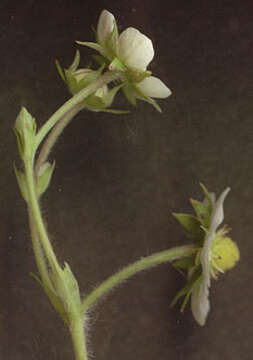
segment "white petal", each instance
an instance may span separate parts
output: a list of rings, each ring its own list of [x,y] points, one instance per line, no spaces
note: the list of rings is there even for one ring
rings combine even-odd
[[[120,34],[119,39],[119,58],[123,61],[126,66],[140,70],[146,70],[146,68],[153,58],[154,56],[154,51],[152,41],[146,36],[136,29],[130,27],[125,30]]]
[[[200,261],[202,266],[203,276],[203,281],[208,285],[206,286],[210,286],[210,271],[209,267],[210,267],[211,245],[213,239],[214,239],[216,231],[218,227],[222,222],[224,218],[223,204],[225,199],[227,195],[230,190],[230,188],[226,188],[219,197],[217,201],[215,202],[210,221],[210,228],[204,239],[204,244],[200,254]]]
[[[201,251],[200,256],[200,261],[202,266],[203,276],[203,280],[207,285],[209,288],[210,284],[210,273],[209,269],[211,252],[211,245],[212,241],[215,236],[215,232],[211,231],[209,231],[206,235],[204,241],[204,245]]]
[[[207,316],[210,309],[209,296],[209,290],[207,285],[202,282],[200,285],[196,285],[196,288],[193,289],[191,297],[191,307],[192,313],[195,319],[200,326],[204,326],[205,325]]]
[[[214,207],[211,215],[210,224],[210,228],[204,239],[204,245],[201,251],[200,256],[200,260],[202,267],[203,274],[201,283],[194,288],[192,293],[191,300],[191,306],[193,315],[195,319],[201,326],[205,325],[207,315],[210,309],[209,298],[210,277],[210,273],[209,266],[210,268],[211,245],[212,241],[215,236],[216,231],[218,227],[222,222],[224,218],[223,204],[225,199],[227,195],[231,188],[226,188],[219,197],[217,201],[214,203]]]
[[[160,79],[156,77],[151,76],[146,78],[142,81],[141,82],[136,84],[136,87],[145,95],[154,98],[166,98],[171,95],[171,91]]]
[[[114,25],[114,21],[115,19],[113,14],[106,10],[103,10],[101,13],[98,21],[97,30],[98,43],[101,45],[105,45],[105,43],[109,35],[112,33]]]
[[[216,202],[213,210],[211,216],[210,224],[210,228],[212,228],[215,232],[218,227],[223,221],[224,217],[223,204],[225,199],[227,195],[230,190],[230,189],[228,186],[222,193]]]

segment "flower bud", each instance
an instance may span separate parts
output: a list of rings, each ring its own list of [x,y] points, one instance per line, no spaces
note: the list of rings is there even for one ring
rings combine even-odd
[[[36,124],[35,120],[27,110],[23,107],[20,112],[16,120],[14,128],[15,133],[16,133],[19,151],[21,157],[31,155],[33,151],[33,147],[36,135]]]

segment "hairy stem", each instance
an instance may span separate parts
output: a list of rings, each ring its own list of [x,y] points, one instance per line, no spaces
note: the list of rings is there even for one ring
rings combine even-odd
[[[75,359],[78,360],[87,360],[88,358],[86,346],[85,333],[83,316],[80,316],[80,317],[73,319],[70,326],[70,331],[75,354]]]
[[[128,278],[143,270],[150,268],[163,263],[173,261],[177,259],[190,256],[196,252],[196,247],[192,245],[183,246],[171,248],[171,249],[159,252],[143,258],[127,266],[120,271],[110,277],[101,284],[87,296],[82,305],[84,313],[91,306],[101,297]]]
[[[51,287],[52,287],[51,281],[49,277],[48,269],[47,264],[44,257],[44,253],[40,243],[39,237],[36,229],[36,225],[34,221],[30,207],[28,206],[29,223],[31,232],[32,244],[36,262],[41,279],[44,285],[45,285],[50,288]]]
[[[79,104],[77,104],[62,116],[58,121],[47,137],[42,146],[38,157],[36,163],[34,172],[36,177],[38,176],[38,172],[41,166],[46,162],[49,155],[52,149],[58,138],[63,131],[64,129],[72,119],[83,107],[83,105]]]
[[[74,107],[82,102],[86,98],[98,89],[114,80],[116,80],[119,76],[117,72],[112,72],[108,71],[100,77],[95,81],[76,94],[59,108],[40,129],[36,137],[35,152],[43,140],[49,132],[62,117]]]
[[[35,232],[39,235],[40,241],[49,263],[52,269],[56,269],[59,265],[48,236],[46,228],[41,214],[36,188],[33,169],[33,165],[32,161],[27,157],[24,161],[26,177],[27,185],[29,200],[29,208],[33,219],[32,224],[32,228],[31,230]],[[37,243],[36,246],[37,249]]]

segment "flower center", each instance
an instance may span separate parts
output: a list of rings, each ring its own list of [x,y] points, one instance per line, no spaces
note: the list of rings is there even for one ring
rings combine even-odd
[[[221,231],[216,234],[215,238],[212,243],[211,256],[211,271],[216,275],[220,272],[224,273],[224,272],[233,268],[238,261],[240,257],[240,253],[238,248],[235,242],[231,238],[224,236],[224,232]]]

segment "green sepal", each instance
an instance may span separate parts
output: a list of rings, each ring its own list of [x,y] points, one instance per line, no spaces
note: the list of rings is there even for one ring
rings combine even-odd
[[[141,82],[142,81],[146,78],[150,76],[151,76],[152,72],[147,70],[148,71],[141,71],[128,69],[128,75],[132,82],[137,83]]]
[[[99,52],[102,56],[106,56],[106,55],[105,51],[103,47],[97,43],[92,42],[88,42],[76,41],[77,44],[88,47]]]
[[[185,296],[184,300],[180,308],[180,311],[183,312],[189,300],[191,294],[196,283],[197,282],[198,282],[201,276],[202,269],[200,265],[194,268],[192,274],[187,282],[187,283],[177,294],[173,299],[170,305],[172,307],[176,304],[181,297]]]
[[[121,71],[125,71],[127,70],[124,64],[116,57],[115,57],[111,63],[110,62],[109,69],[112,71],[116,70]]]
[[[134,90],[133,92],[133,87],[131,86],[129,82],[128,83],[127,81],[123,83],[123,85],[122,89],[126,97],[130,104],[134,106],[135,108],[137,104],[136,103],[136,96]]]
[[[139,89],[136,85],[132,85],[136,94],[136,97],[151,104],[157,111],[161,113],[162,111],[160,107],[156,101],[152,98],[148,96],[147,96],[139,90]]]
[[[91,95],[85,99],[84,104],[91,110],[95,111],[99,111],[103,110],[106,106],[105,102],[103,100],[100,96],[97,96],[93,94]]]
[[[201,223],[204,227],[209,227],[210,219],[210,211],[202,202],[192,199],[190,199],[191,204],[193,207],[197,216],[197,217]]]
[[[53,162],[53,164],[48,163],[50,162],[45,162],[40,168],[38,172],[37,182],[36,187],[38,197],[42,195],[47,189],[50,183],[51,179],[55,166],[55,162]]]
[[[56,294],[54,290],[48,286],[45,285],[40,278],[36,274],[32,273],[29,274],[41,285],[41,286],[45,292],[48,297],[49,300],[56,311],[64,322],[64,323],[68,325],[70,323],[67,312],[62,304],[60,299]]]
[[[108,91],[105,95],[99,96],[96,95],[96,93],[91,95],[90,96],[86,98],[84,102],[86,106],[90,108],[90,110],[98,111],[102,111],[111,105],[113,101],[115,96],[118,91],[122,86],[121,84],[117,86],[116,86]]]
[[[158,112],[162,113],[162,109],[161,108],[158,104],[153,98],[145,96],[145,98],[141,100],[145,100],[152,105],[153,105],[153,106]]]
[[[81,69],[74,73],[66,69],[65,70],[65,74],[66,82],[68,86],[70,93],[73,95],[77,93],[87,86],[93,82],[97,80],[98,76],[100,75],[103,70],[103,66],[102,65],[98,71],[94,71],[90,70],[91,71],[85,71],[88,69]],[[82,71],[84,72],[84,76],[78,82],[78,76],[82,76]]]
[[[198,235],[199,233],[200,227],[201,225],[198,219],[192,215],[180,213],[171,213],[184,228],[189,233]]]
[[[55,60],[56,67],[59,74],[63,81],[66,82],[66,78],[65,77],[64,72],[58,60]]]
[[[76,71],[77,67],[78,68],[80,61],[80,54],[79,50],[76,50],[75,56],[73,61],[68,70],[73,72]]]
[[[95,54],[91,56],[93,57],[92,58],[96,61],[97,64],[102,65],[109,65],[110,62],[109,62],[107,58],[101,55]]]
[[[65,262],[63,269],[59,269],[52,275],[52,279],[55,289],[57,295],[61,300],[65,310],[69,318],[73,316],[80,316],[81,312],[82,304],[79,288],[77,281],[74,275],[71,270],[70,266]]]
[[[36,121],[26,109],[23,106],[17,117],[15,124],[14,131],[17,137],[17,139],[18,147],[21,158],[25,156],[31,156],[33,155],[35,139],[36,137]]]
[[[208,205],[209,203],[208,208],[210,213],[210,215],[213,209],[213,202],[210,194],[206,187],[205,188],[204,184],[200,183],[200,185],[208,201]]]
[[[116,95],[119,90],[122,86],[122,84],[118,85],[109,90],[107,94],[105,95],[104,99],[103,99],[106,105],[106,107],[111,106],[112,102],[113,102]]]
[[[15,163],[14,165],[14,169],[17,180],[21,194],[25,201],[28,202],[28,192],[27,188],[26,181],[24,173],[20,171],[16,168]]]
[[[192,268],[195,264],[195,258],[194,256],[190,256],[190,257],[183,258],[174,262],[173,265],[174,266],[181,269],[188,269]]]
[[[24,146],[21,134],[14,128],[14,134],[15,132],[18,147],[18,151],[21,158],[23,157],[24,150]]]
[[[78,87],[78,83],[75,77],[72,72],[66,69],[64,70],[66,82],[68,86],[69,90],[71,94],[75,94],[79,91],[77,89]]]
[[[108,109],[102,109],[104,110],[100,110],[103,112],[115,114],[127,114],[131,112],[127,110]]]

